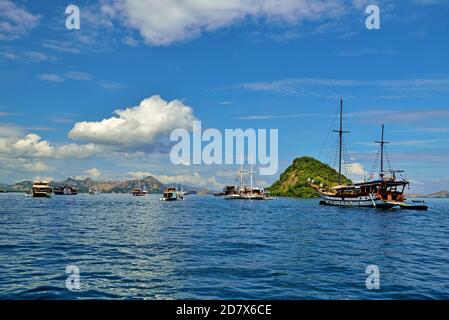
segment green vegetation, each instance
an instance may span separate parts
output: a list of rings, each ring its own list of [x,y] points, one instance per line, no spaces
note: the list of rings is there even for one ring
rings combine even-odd
[[[323,184],[324,188],[328,188],[338,184],[338,172],[329,166],[311,157],[301,157],[295,159],[291,165],[281,174],[280,179],[273,184],[270,188],[270,193],[274,196],[281,196],[294,197],[309,198],[318,197],[319,193],[312,187],[308,184],[308,179],[312,179],[316,185]],[[352,182],[342,175],[342,184],[351,184]]]

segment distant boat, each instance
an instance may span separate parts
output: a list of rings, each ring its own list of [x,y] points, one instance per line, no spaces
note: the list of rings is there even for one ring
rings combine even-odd
[[[184,191],[183,185],[182,187],[181,185],[181,190],[179,191],[179,195],[183,198],[187,196],[188,194],[189,196],[189,192],[188,191]]]
[[[182,193],[178,192],[176,188],[168,188],[163,191],[163,195],[162,198],[159,199],[162,201],[177,201],[184,200],[184,196]]]
[[[33,197],[41,197],[50,198],[53,191],[52,187],[50,186],[50,182],[48,181],[42,181],[38,180],[33,183],[32,190],[31,192]]]
[[[384,127],[382,124],[382,132],[381,141],[375,141],[381,145],[381,165],[379,179],[371,181],[349,185],[342,185],[343,134],[350,133],[343,130],[343,103],[341,98],[340,103],[340,125],[339,130],[334,130],[339,136],[339,158],[338,185],[327,190],[314,185],[313,180],[310,184],[320,193],[321,199],[320,204],[325,205],[349,207],[364,207],[391,208],[396,206],[405,201],[404,192],[405,188],[409,185],[408,181],[396,178],[396,173],[400,173],[404,171],[392,170],[384,171],[384,145],[388,143],[384,139]]]
[[[148,195],[148,191],[145,190],[140,188],[134,188],[132,191],[133,196],[144,196]]]
[[[410,203],[402,202],[404,203],[399,203],[399,207],[402,209],[407,210],[416,210],[427,211],[428,209],[428,205],[424,203],[426,202],[421,202],[411,201],[414,203]]]
[[[30,191],[26,191],[25,193],[25,197],[31,197],[32,196],[32,192]]]
[[[239,199],[240,197],[240,195],[236,186],[225,186],[222,193],[220,194],[224,196],[224,199],[230,200],[235,199]]]
[[[89,188],[89,194],[92,195],[97,195],[101,194],[101,190],[97,187],[93,187]]]
[[[77,195],[79,190],[72,186],[59,186],[54,188],[53,193],[56,195]]]
[[[144,196],[148,195],[148,191],[147,191],[145,186],[141,187],[140,184],[140,179],[139,182],[139,187],[134,188],[132,191],[133,196]]]
[[[243,169],[243,160],[239,172],[239,178],[240,186],[226,186],[223,190],[223,195],[225,200],[270,200],[272,199],[267,189],[253,186],[254,177],[254,173],[252,163],[251,166],[251,170],[248,172]],[[250,186],[245,186],[244,179],[244,174],[249,172],[250,176]]]

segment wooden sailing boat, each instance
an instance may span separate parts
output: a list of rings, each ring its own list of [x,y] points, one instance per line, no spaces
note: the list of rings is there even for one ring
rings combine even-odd
[[[244,175],[246,171],[243,168],[243,161],[241,161],[241,163],[239,173],[239,179],[238,177],[239,182],[239,186],[229,186],[225,187],[224,192],[224,199],[229,200],[236,200],[241,199],[241,193],[243,189],[244,191]]]
[[[271,200],[270,194],[266,189],[259,187],[254,187],[254,175],[253,164],[251,164],[250,172],[243,169],[243,161],[242,159],[239,174],[239,180],[240,184],[238,189],[237,186],[229,186],[225,187],[224,192],[224,199],[229,200]],[[250,185],[245,187],[244,177],[245,173],[250,173]]]
[[[377,180],[349,185],[341,185],[342,177],[343,134],[350,133],[343,130],[343,102],[341,98],[340,103],[340,129],[333,131],[339,134],[339,173],[338,185],[328,190],[324,190],[317,188],[322,199],[320,204],[327,205],[350,207],[366,207],[389,208],[396,206],[405,201],[404,193],[405,187],[409,185],[409,181],[397,179],[396,174],[404,171],[394,170],[384,171],[384,145],[388,143],[384,139],[384,125],[382,125],[382,133],[381,140],[375,142],[380,144],[381,148],[381,169]]]
[[[138,182],[138,187],[134,188],[132,191],[133,196],[144,196],[148,195],[148,191],[146,190],[146,186],[141,187],[140,180]]]
[[[169,187],[163,191],[163,195],[162,198],[159,199],[162,201],[180,201],[184,200],[184,193],[179,193],[175,187]]]

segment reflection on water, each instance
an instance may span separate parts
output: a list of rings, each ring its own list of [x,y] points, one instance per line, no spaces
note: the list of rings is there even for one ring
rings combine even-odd
[[[334,298],[338,299],[449,298],[449,200],[432,200],[429,212],[399,211],[382,211],[371,209],[351,209],[318,206],[317,200],[279,199],[275,201],[229,201],[209,196],[191,196],[184,202],[161,202],[158,195],[135,197],[128,195],[101,195],[55,196],[50,199],[31,199],[19,194],[0,194],[0,299],[15,298],[35,299],[40,298],[79,299],[99,298],[198,299],[297,299]],[[81,292],[70,292],[65,286],[67,264],[79,266],[81,274]],[[381,289],[369,291],[365,287],[365,268],[371,264],[379,265],[381,274]]]

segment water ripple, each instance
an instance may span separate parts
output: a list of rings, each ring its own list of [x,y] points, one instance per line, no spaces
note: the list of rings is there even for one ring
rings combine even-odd
[[[219,299],[449,299],[449,277],[446,271],[449,266],[449,200],[432,200],[430,212],[319,207],[316,200],[281,199],[267,202],[229,201],[207,196],[192,196],[183,202],[168,203],[160,202],[158,194],[136,199],[130,195],[64,196],[47,199],[30,199],[18,194],[0,194],[0,299]],[[377,264],[381,271],[381,289],[369,291],[365,287],[365,268],[370,264]],[[65,286],[67,265],[77,265],[80,270],[81,291],[71,292]]]

